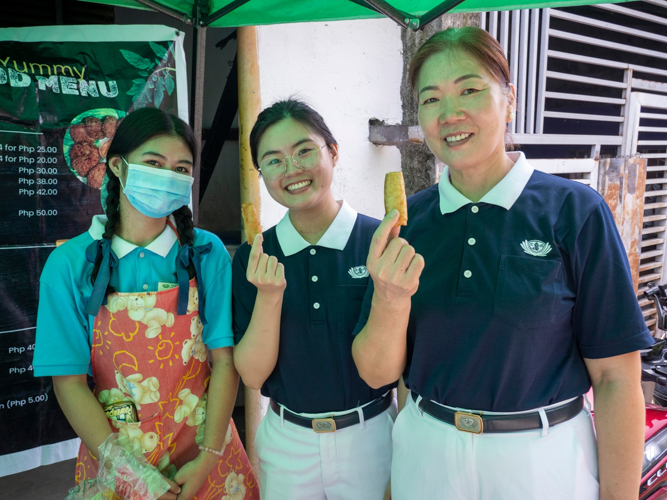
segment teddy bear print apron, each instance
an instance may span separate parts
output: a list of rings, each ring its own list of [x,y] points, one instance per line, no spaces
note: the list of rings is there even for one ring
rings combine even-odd
[[[168,478],[173,478],[177,470],[197,456],[203,440],[206,415],[207,387],[211,372],[207,348],[202,340],[203,325],[199,318],[197,281],[193,278],[190,283],[187,315],[177,315],[178,287],[156,292],[110,294],[95,319],[91,357],[96,396],[102,405],[131,400],[137,408],[138,422],[130,423],[109,419],[114,431],[125,436],[131,444],[133,454],[142,455]],[[233,422],[230,420],[224,444],[224,454],[194,498],[198,500],[254,500],[259,498],[259,487]],[[78,456],[76,474],[76,482],[96,478],[98,462],[82,443]]]

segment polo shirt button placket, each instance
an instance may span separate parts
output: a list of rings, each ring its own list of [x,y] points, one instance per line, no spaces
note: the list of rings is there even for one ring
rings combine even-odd
[[[474,237],[469,236],[471,230],[474,234],[476,225],[482,222],[476,217],[471,219],[472,214],[478,214],[479,210],[479,205],[471,205],[467,217],[468,221],[463,239],[463,253],[460,271],[463,275],[458,281],[457,294],[468,295],[473,294],[473,284],[470,279],[473,274],[470,266],[475,264],[476,260],[473,256],[473,248],[477,242]]]
[[[324,257],[318,254],[317,249],[311,248],[309,251],[309,258],[308,271],[311,276],[311,284],[309,287],[309,300],[311,304],[310,313],[311,321],[323,321],[325,317],[322,301],[322,294],[319,285],[319,276],[322,270],[317,263]]]

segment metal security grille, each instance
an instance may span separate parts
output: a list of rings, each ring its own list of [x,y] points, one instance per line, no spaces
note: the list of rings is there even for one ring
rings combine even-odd
[[[644,290],[648,282],[664,283],[667,272],[665,264],[665,244],[667,225],[667,148],[667,95],[658,95],[654,93],[631,92],[625,148],[629,154],[638,153],[647,159],[647,175],[640,260],[640,294]],[[652,303],[640,297],[640,302],[647,324],[653,329],[656,322],[655,311]]]
[[[655,309],[641,297],[647,282],[665,283],[667,276],[665,261],[665,242],[667,231],[667,133],[667,93],[667,0],[648,0],[639,2],[558,9],[540,9],[482,13],[479,25],[497,38],[509,59],[512,80],[517,86],[517,116],[513,126],[515,141],[521,145],[536,168],[582,182],[597,190],[598,158],[640,154],[648,160],[644,220],[640,258],[639,301],[648,325],[655,328]]]

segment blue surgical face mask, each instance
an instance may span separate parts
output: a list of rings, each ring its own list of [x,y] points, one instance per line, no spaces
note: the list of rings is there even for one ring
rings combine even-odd
[[[148,217],[155,218],[165,217],[181,207],[190,203],[192,186],[194,181],[193,177],[188,175],[174,172],[170,170],[129,163],[123,158],[128,167],[125,186],[121,183],[124,193],[130,202],[139,212]]]

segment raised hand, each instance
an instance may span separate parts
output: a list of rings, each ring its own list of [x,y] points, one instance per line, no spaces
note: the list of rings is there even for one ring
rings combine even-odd
[[[286,287],[286,283],[284,269],[284,265],[278,262],[277,257],[264,254],[262,246],[263,238],[263,234],[258,234],[254,239],[249,257],[246,274],[248,281],[257,287],[258,291],[267,294],[282,294]]]
[[[373,280],[376,296],[384,302],[390,302],[410,298],[418,289],[420,276],[424,266],[424,260],[406,240],[398,237],[399,228],[394,227],[399,215],[397,210],[392,210],[383,220],[375,232],[371,243],[367,260],[367,269]]]

